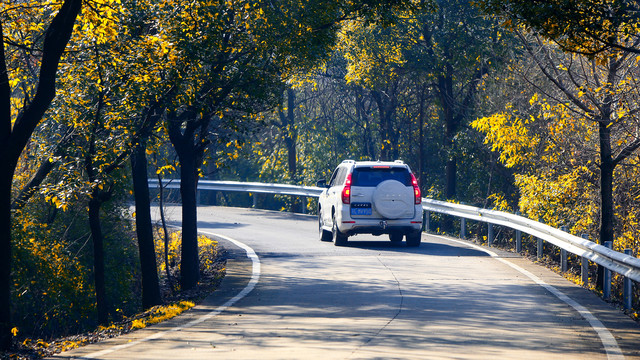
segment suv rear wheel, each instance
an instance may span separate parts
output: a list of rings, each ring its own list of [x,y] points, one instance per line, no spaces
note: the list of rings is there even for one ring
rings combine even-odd
[[[415,232],[409,233],[406,236],[406,240],[407,246],[412,247],[416,247],[420,246],[421,242],[421,237],[422,233],[419,231]]]
[[[321,211],[319,211],[318,219],[319,227],[319,237],[321,241],[327,242],[332,241],[333,236],[331,231],[330,231],[323,229],[323,215]]]
[[[395,244],[402,242],[403,238],[404,235],[401,233],[390,233],[389,236],[390,241]]]
[[[348,236],[339,231],[335,217],[335,215],[333,215],[332,220],[333,225],[332,226],[332,235],[335,247],[336,246],[346,246],[348,243]]]

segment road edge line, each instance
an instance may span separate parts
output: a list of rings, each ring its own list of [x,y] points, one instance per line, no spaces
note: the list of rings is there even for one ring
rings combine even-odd
[[[239,293],[217,308],[181,326],[157,332],[146,337],[127,343],[114,346],[110,348],[79,357],[74,357],[74,359],[94,359],[98,357],[131,347],[138,344],[160,338],[165,335],[174,332],[180,331],[194,326],[212,318],[218,315],[249,294],[255,287],[258,283],[261,275],[261,265],[260,260],[255,251],[249,246],[239,241],[226,236],[205,231],[198,231],[201,233],[220,238],[230,242],[244,250],[247,256],[252,262],[252,275],[250,281]]]
[[[486,253],[496,260],[497,260],[526,276],[537,284],[544,288],[559,299],[571,307],[580,314],[582,318],[586,320],[597,334],[600,339],[609,360],[623,360],[624,356],[617,342],[611,333],[602,322],[585,307],[556,288],[548,284],[537,276],[525,269],[500,257],[499,255],[492,251],[472,243],[442,236],[428,234],[431,236],[451,241],[477,249]]]

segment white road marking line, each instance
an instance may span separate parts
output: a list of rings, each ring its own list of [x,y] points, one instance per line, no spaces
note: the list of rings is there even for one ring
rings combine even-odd
[[[225,236],[204,231],[198,232],[221,238],[234,244],[242,249],[246,251],[247,256],[252,262],[252,275],[249,282],[242,291],[222,305],[210,312],[181,326],[158,332],[141,339],[124,344],[119,345],[100,351],[92,353],[82,357],[77,357],[73,359],[94,359],[107,354],[134,346],[141,343],[159,338],[169,333],[180,331],[194,326],[210,319],[218,315],[249,294],[255,287],[258,283],[261,273],[261,266],[259,258],[253,249],[246,244]]]
[[[554,287],[546,283],[541,279],[535,275],[519,266],[508,261],[500,257],[495,253],[489,250],[471,243],[441,236],[435,235],[428,235],[435,237],[458,243],[484,252],[488,254],[493,258],[507,265],[526,276],[564,302],[576,310],[591,326],[598,335],[606,352],[608,360],[620,360],[624,359],[624,355],[619,347],[617,342],[613,336],[600,320],[587,309],[576,301]]]

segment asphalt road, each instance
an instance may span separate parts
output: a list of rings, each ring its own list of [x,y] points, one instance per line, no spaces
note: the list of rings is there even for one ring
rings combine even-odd
[[[200,207],[199,226],[202,232],[221,235],[218,239],[229,250],[228,273],[220,289],[202,304],[173,320],[115,339],[61,354],[57,358],[134,359],[521,359],[640,359],[640,326],[590,293],[547,270],[515,255],[490,249],[490,253],[469,243],[424,234],[420,248],[391,245],[387,238],[360,235],[353,238],[349,247],[337,247],[317,239],[317,221],[315,217],[257,210],[213,207]],[[174,219],[179,219],[179,208],[168,211]]]

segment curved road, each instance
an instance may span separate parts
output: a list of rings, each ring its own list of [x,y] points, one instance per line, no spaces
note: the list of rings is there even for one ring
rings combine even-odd
[[[220,289],[202,304],[176,319],[115,339],[61,354],[58,358],[142,359],[482,359],[494,358],[517,359],[640,359],[638,325],[585,290],[549,271],[515,255],[492,250],[493,256],[472,244],[437,236],[423,235],[423,244],[418,249],[391,245],[387,238],[359,235],[353,238],[348,248],[318,241],[316,217],[248,209],[200,207],[199,226],[202,232],[223,235],[219,239],[229,252],[228,273]],[[168,210],[173,219],[179,219],[179,207]]]

